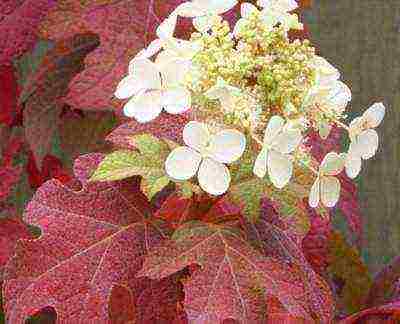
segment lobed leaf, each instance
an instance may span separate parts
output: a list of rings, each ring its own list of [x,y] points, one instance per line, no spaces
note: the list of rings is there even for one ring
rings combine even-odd
[[[104,156],[100,154],[91,154],[76,160],[75,173],[83,188],[68,187],[55,180],[48,181],[38,190],[26,209],[24,217],[26,221],[41,228],[42,234],[39,239],[21,241],[17,244],[15,257],[9,263],[5,272],[4,290],[5,306],[8,322],[17,324],[23,323],[26,317],[47,306],[56,308],[58,321],[64,323],[75,323],[90,322],[107,323],[109,316],[108,301],[112,288],[116,285],[123,285],[129,289],[136,304],[142,290],[146,287],[149,281],[136,278],[136,274],[142,266],[143,258],[147,251],[166,238],[166,227],[149,219],[150,207],[131,178],[120,182],[88,183],[88,177]]]
[[[166,277],[190,265],[197,264],[202,268],[194,272],[189,280],[184,283],[185,289],[185,308],[190,323],[216,323],[229,318],[234,319],[240,323],[265,323],[266,312],[265,305],[265,294],[276,296],[279,300],[290,313],[310,320],[310,316],[304,299],[305,289],[297,268],[275,259],[264,257],[250,246],[234,228],[211,226],[198,222],[186,224],[174,234],[174,240],[166,243],[152,252],[146,259],[142,269],[138,275],[158,279]]]

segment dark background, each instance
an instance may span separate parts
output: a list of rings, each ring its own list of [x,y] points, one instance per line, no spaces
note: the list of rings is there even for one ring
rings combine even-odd
[[[364,235],[361,253],[373,274],[393,257],[400,254],[400,176],[399,172],[400,162],[400,56],[400,0],[313,0],[311,9],[303,11],[303,18],[310,28],[311,40],[323,56],[340,69],[344,81],[352,89],[353,99],[349,107],[350,115],[359,114],[376,101],[383,101],[387,108],[386,116],[378,131],[380,138],[380,146],[377,155],[363,164],[360,183],[360,200],[363,210],[363,219]]]

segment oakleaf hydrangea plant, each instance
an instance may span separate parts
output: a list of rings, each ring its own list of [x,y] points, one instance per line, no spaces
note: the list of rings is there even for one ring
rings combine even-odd
[[[157,28],[157,39],[133,58],[129,66],[129,73],[117,86],[115,97],[129,100],[123,105],[126,116],[135,118],[141,124],[155,119],[163,110],[170,114],[189,114],[191,121],[184,127],[182,136],[185,146],[174,147],[166,158],[164,167],[167,178],[179,184],[189,180],[192,187],[199,185],[200,189],[211,195],[222,195],[229,191],[231,181],[230,164],[243,164],[243,155],[246,150],[251,150],[253,176],[263,179],[279,191],[290,183],[293,177],[293,170],[297,168],[296,176],[308,175],[315,178],[309,192],[309,205],[316,208],[321,203],[327,207],[334,207],[340,198],[340,182],[335,176],[345,169],[348,176],[354,178],[359,174],[362,160],[369,159],[376,153],[378,146],[378,135],[375,129],[384,118],[385,108],[382,103],[375,103],[361,116],[346,124],[346,108],[351,99],[351,92],[348,86],[340,80],[340,71],[317,53],[308,40],[290,40],[287,33],[292,29],[303,29],[297,14],[291,12],[298,7],[295,0],[259,0],[256,5],[249,3],[241,3],[241,17],[232,29],[220,15],[236,6],[237,1],[206,1],[194,0],[180,4]],[[322,139],[327,139],[333,126],[343,128],[348,134],[351,143],[347,152],[329,152],[319,166],[304,143],[310,131],[317,131]],[[195,30],[188,39],[177,39],[174,34],[179,17],[192,18]]]

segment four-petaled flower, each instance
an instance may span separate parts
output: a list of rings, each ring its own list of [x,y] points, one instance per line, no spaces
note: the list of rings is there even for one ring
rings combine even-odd
[[[189,91],[181,85],[182,80],[190,67],[190,61],[174,57],[170,58],[161,52],[157,58],[155,63],[146,58],[134,58],[130,63],[128,76],[121,80],[114,95],[120,99],[126,99],[132,97],[124,106],[124,114],[129,117],[134,117],[137,121],[142,123],[147,122],[157,117],[161,112],[163,108],[169,113],[174,114],[179,114],[189,109],[191,104],[191,96]]]
[[[329,152],[324,158],[320,165],[318,173],[317,178],[312,186],[311,191],[309,197],[309,205],[314,208],[318,206],[321,199],[323,205],[327,207],[333,207],[337,202],[339,198],[340,194],[340,190],[341,186],[339,180],[335,176],[339,174],[343,170],[344,166],[344,157],[342,154],[340,155],[334,152]]]
[[[175,13],[183,17],[193,18],[193,24],[196,29],[201,32],[207,32],[212,26],[214,22],[215,17],[222,14],[231,9],[237,4],[238,0],[194,0],[183,3],[176,8]]]
[[[212,135],[205,124],[191,120],[185,127],[183,131],[183,140],[187,146],[182,146],[175,149],[168,156],[165,163],[166,172],[172,179],[180,181],[190,179],[197,174],[200,187],[205,191],[213,195],[220,195],[226,192],[229,186],[231,178],[229,170],[225,165],[233,162],[239,159],[244,152],[246,144],[246,138],[242,133],[234,129],[224,130]]]
[[[289,154],[295,150],[302,140],[302,135],[300,129],[291,128],[287,127],[283,118],[279,116],[272,116],[266,128],[264,136],[263,147],[256,160],[253,171],[258,177],[263,178],[268,170],[268,172],[271,182],[278,188],[283,188],[289,181],[292,175],[293,167],[293,163]]]
[[[345,165],[346,169],[346,173],[350,178],[354,178],[360,173],[362,159],[366,160],[374,156],[377,150],[379,141],[378,134],[374,129],[382,122],[385,114],[385,106],[381,103],[375,103],[364,112],[362,116],[356,118],[349,124],[349,134],[351,141],[347,155]]]

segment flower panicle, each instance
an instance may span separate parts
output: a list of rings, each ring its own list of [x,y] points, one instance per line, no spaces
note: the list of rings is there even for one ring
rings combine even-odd
[[[230,179],[229,164],[240,160],[250,140],[255,141],[261,151],[255,153],[253,171],[255,177],[264,178],[267,174],[272,184],[278,189],[285,187],[291,179],[295,163],[310,172],[316,177],[309,196],[309,206],[316,207],[321,203],[327,207],[333,207],[340,197],[340,183],[336,177],[343,169],[350,178],[354,178],[360,173],[362,161],[374,156],[378,147],[378,135],[375,129],[381,122],[385,113],[385,106],[381,103],[375,103],[361,116],[346,125],[346,108],[351,99],[351,90],[341,79],[340,71],[324,58],[318,55],[308,40],[290,40],[287,33],[291,30],[304,28],[298,17],[293,11],[298,7],[296,0],[258,0],[256,5],[249,3],[241,3],[241,17],[231,30],[228,22],[220,16],[237,5],[237,0],[224,0],[208,2],[193,0],[182,3],[157,27],[157,38],[135,56],[129,64],[128,74],[118,84],[115,94],[118,99],[127,99],[124,108],[124,113],[142,123],[147,122],[157,117],[164,110],[172,115],[190,111],[193,120],[186,125],[183,132],[184,146],[175,148],[165,161],[166,173],[175,181],[185,181],[197,175],[200,188],[213,195],[221,195],[229,189]],[[328,137],[333,126],[342,127],[348,134],[351,141],[347,153],[329,152],[318,167],[303,143],[312,130],[318,132],[322,140]],[[196,30],[188,40],[174,38],[178,17],[190,17]]]

